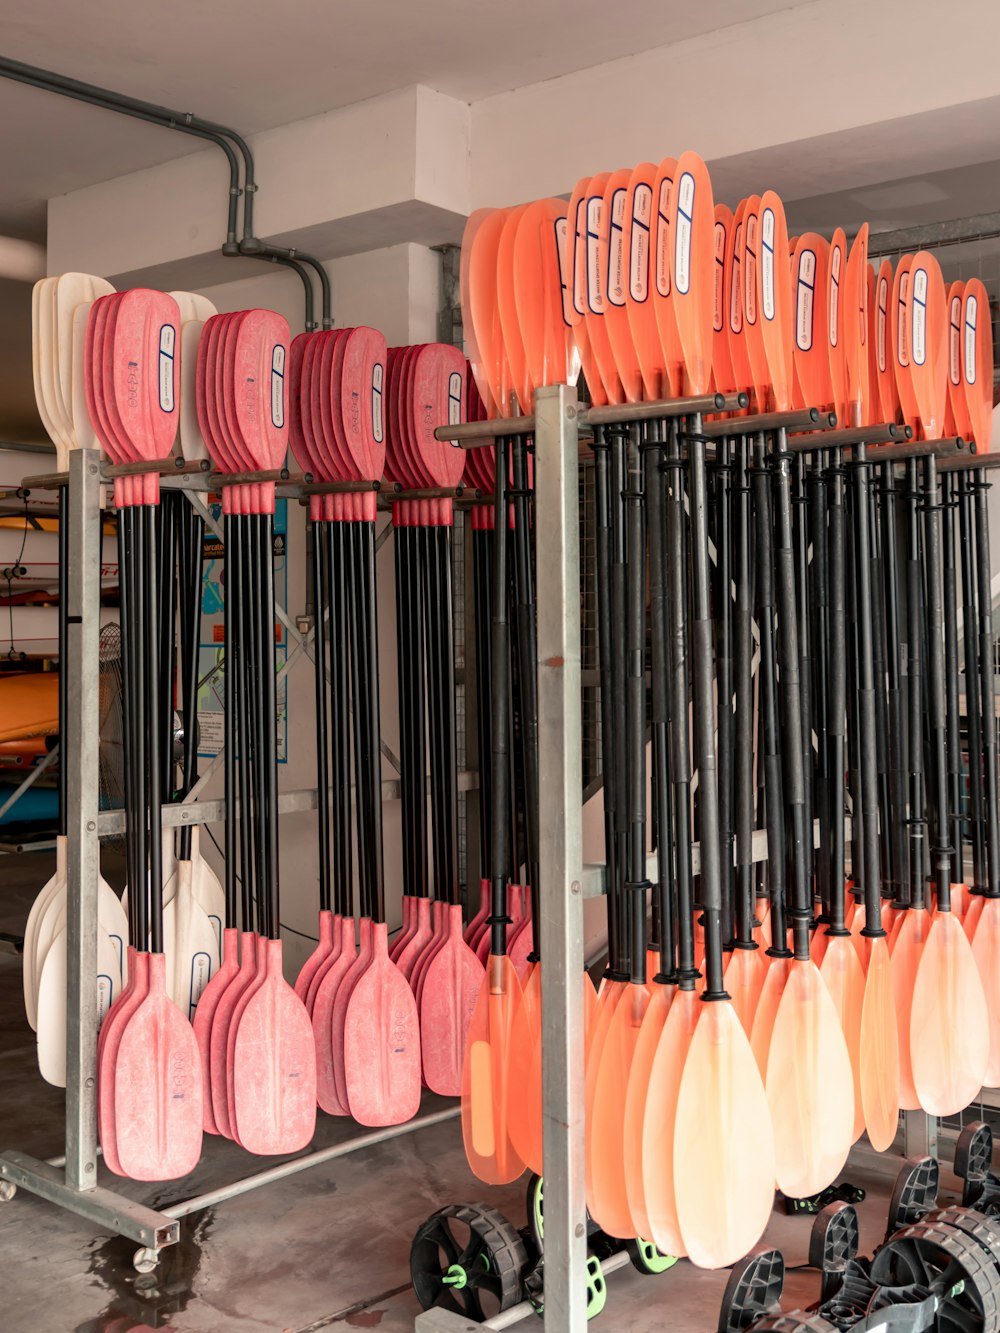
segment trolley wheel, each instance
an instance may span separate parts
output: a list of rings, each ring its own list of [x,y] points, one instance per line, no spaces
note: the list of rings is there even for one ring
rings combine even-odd
[[[542,1253],[544,1246],[544,1179],[536,1173],[530,1173],[526,1189],[526,1213],[530,1232],[538,1253]]]
[[[977,1241],[982,1248],[992,1257],[996,1265],[1000,1268],[1000,1221],[971,1207],[953,1205],[927,1214],[923,1221],[936,1224],[946,1223],[955,1226],[966,1235]]]
[[[597,1317],[605,1308],[607,1297],[606,1280],[600,1260],[596,1255],[588,1254],[586,1269],[586,1312],[588,1321]],[[531,1269],[524,1280],[524,1294],[536,1314],[540,1317],[544,1315],[544,1256]]]
[[[800,1310],[795,1310],[790,1312],[768,1315],[753,1325],[755,1333],[816,1333],[837,1333],[836,1327],[818,1314]]]
[[[527,1255],[521,1235],[500,1212],[483,1204],[446,1206],[428,1218],[417,1231],[411,1247],[410,1268],[414,1291],[423,1309],[442,1307],[480,1322],[515,1305],[521,1299],[523,1274],[527,1264]]]
[[[940,1168],[936,1158],[928,1156],[918,1159],[909,1159],[902,1167],[896,1181],[890,1203],[887,1222],[886,1235],[887,1240],[902,1228],[917,1222],[927,1213],[936,1207],[939,1186]]]
[[[921,1292],[937,1296],[938,1305],[936,1329],[941,1333],[998,1333],[1000,1329],[1000,1274],[994,1257],[974,1238],[948,1220],[921,1221],[906,1227],[890,1238],[874,1257],[871,1272],[872,1280],[881,1287],[912,1289],[908,1294],[911,1300]]]
[[[0,1183],[0,1202],[6,1203],[12,1201],[17,1192],[17,1185],[10,1181],[2,1180]]]
[[[675,1265],[678,1261],[677,1257],[663,1254],[653,1242],[640,1238],[626,1240],[625,1247],[632,1265],[641,1273],[651,1275],[663,1273]]]
[[[954,1173],[963,1181],[963,1205],[975,1206],[983,1196],[992,1174],[993,1137],[991,1129],[985,1122],[972,1122],[963,1129],[957,1140],[953,1167]]]
[[[808,1266],[818,1269],[822,1274],[820,1300],[821,1304],[832,1299],[843,1284],[848,1265],[856,1258],[859,1246],[859,1225],[857,1211],[851,1203],[831,1203],[817,1215],[811,1229],[808,1256]]]
[[[132,1260],[133,1268],[140,1274],[151,1274],[156,1268],[159,1261],[159,1254],[157,1250],[147,1247],[143,1247],[134,1252]]]
[[[780,1315],[780,1300],[783,1289],[785,1267],[782,1253],[778,1249],[760,1247],[733,1266],[722,1301],[718,1325],[718,1333],[737,1333],[752,1326],[758,1327],[758,1321],[764,1316]]]

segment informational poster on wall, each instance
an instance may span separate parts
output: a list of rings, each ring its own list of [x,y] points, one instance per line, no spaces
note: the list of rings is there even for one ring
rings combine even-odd
[[[200,732],[199,756],[214,757],[222,750],[224,741],[224,620],[226,573],[224,543],[214,531],[206,528],[203,547],[202,630],[199,665],[198,719]],[[287,677],[280,674],[287,655],[287,630],[276,618],[275,625],[275,647],[276,669],[279,674],[276,691],[277,711],[277,753],[279,762],[287,763]],[[274,525],[274,576],[276,601],[284,607],[287,602],[287,500],[278,499],[275,506]],[[209,495],[209,508],[221,531],[223,525],[221,496]]]

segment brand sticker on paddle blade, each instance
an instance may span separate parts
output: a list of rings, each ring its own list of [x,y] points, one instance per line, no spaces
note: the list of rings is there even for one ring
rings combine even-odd
[[[975,385],[977,377],[976,337],[978,314],[978,299],[973,293],[966,297],[965,308],[965,380],[968,385]]]
[[[669,207],[673,183],[670,178],[665,177],[661,183],[657,211],[656,234],[656,284],[658,294],[662,297],[669,297],[671,290],[669,238]]]
[[[742,332],[743,322],[743,309],[742,292],[743,288],[741,250],[743,222],[737,226],[734,238],[734,247],[732,281],[730,296],[730,328],[731,332],[738,335]]]
[[[278,344],[273,348],[271,362],[271,415],[273,427],[280,429],[284,426],[285,420],[284,374],[285,360],[285,346]]]
[[[830,281],[829,320],[829,329],[830,347],[837,347],[839,343],[839,299],[843,253],[842,248],[838,245],[833,248],[831,255]]]
[[[174,377],[176,330],[172,323],[161,326],[159,337],[158,377],[160,410],[166,413],[172,413],[175,405]]]
[[[757,286],[756,265],[758,217],[751,213],[746,220],[746,252],[749,260],[744,266],[743,278],[744,284],[744,301],[746,318],[748,325],[755,326],[757,322]]]
[[[587,200],[587,222],[586,241],[587,263],[587,296],[589,309],[593,314],[604,315],[604,299],[601,287],[601,278],[599,258],[599,234],[603,199],[599,196],[593,196]]]
[[[613,191],[610,222],[608,254],[607,295],[609,301],[617,307],[625,305],[624,272],[624,237],[623,233],[626,189],[620,188]]]
[[[816,254],[812,249],[805,249],[800,254],[797,276],[796,299],[796,347],[804,353],[812,349],[814,337]]]
[[[648,294],[651,214],[652,210],[652,188],[644,182],[636,186],[633,198],[630,246],[630,270],[629,291],[632,300],[638,303],[646,302]]]
[[[376,362],[373,368],[372,383],[372,412],[373,434],[376,443],[382,444],[384,436],[383,413],[383,395],[384,367],[382,363]]]
[[[681,177],[678,187],[678,204],[674,258],[674,276],[676,287],[683,296],[690,292],[691,274],[691,256],[693,212],[695,197],[695,183],[693,175],[686,171]]]
[[[450,373],[448,389],[448,425],[455,425],[461,422],[463,395],[463,377],[458,371]]]
[[[766,208],[761,216],[761,278],[761,299],[763,316],[769,323],[775,320],[774,266],[774,243],[775,217],[772,208]]]
[[[578,202],[574,234],[573,301],[576,314],[583,316],[586,312],[586,200],[582,199]]]
[[[914,365],[923,366],[926,360],[926,310],[928,283],[928,274],[924,268],[919,268],[913,274],[913,296],[911,305],[912,315],[911,352]]]
[[[877,298],[876,347],[877,363],[880,374],[885,374],[887,367],[887,337],[889,286],[887,277],[883,275],[879,280]]]
[[[718,219],[715,224],[715,276],[713,296],[713,331],[718,334],[723,330],[725,317],[725,264],[727,233],[725,223]]]
[[[561,305],[563,322],[566,327],[572,327],[573,295],[567,271],[568,257],[567,248],[568,220],[565,216],[555,219],[554,236],[561,291]]]
[[[961,381],[961,297],[957,294],[952,298],[949,325],[949,378],[951,385],[958,387]]]
[[[905,272],[900,279],[897,304],[898,308],[897,333],[897,363],[904,368],[909,366],[909,347],[906,323],[905,312],[909,290],[910,274]]]

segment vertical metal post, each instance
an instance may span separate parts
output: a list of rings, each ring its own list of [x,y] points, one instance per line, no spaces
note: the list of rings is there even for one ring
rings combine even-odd
[[[582,988],[583,956],[581,673],[577,400],[574,388],[554,385],[535,394],[535,531],[537,568],[541,949],[545,964],[542,983],[542,1055],[545,1179],[545,1327],[562,1333],[583,1333],[585,1327],[586,1210],[584,1172],[584,1084]]]
[[[66,1185],[73,1190],[90,1190],[96,1186],[96,1102],[98,1006],[97,993],[97,915],[99,860],[98,818],[99,712],[100,561],[101,547],[99,458],[95,451],[75,450],[69,454],[69,555],[61,595],[68,597],[67,661],[59,664],[60,671],[68,671],[68,718],[60,720],[61,761],[67,765],[67,875],[68,881],[67,956]]]

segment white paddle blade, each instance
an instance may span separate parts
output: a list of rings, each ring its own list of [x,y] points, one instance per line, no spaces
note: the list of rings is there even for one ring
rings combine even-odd
[[[67,840],[64,835],[56,835],[56,871],[39,892],[30,910],[25,929],[23,951],[23,988],[26,1016],[33,1031],[37,1024],[37,992],[41,960],[38,956],[36,947],[39,925],[51,900],[66,888],[66,852]]]
[[[168,994],[184,1015],[190,1020],[205,987],[220,964],[219,941],[210,919],[195,899],[192,890],[191,862],[178,862],[177,888],[176,895],[163,911],[163,937],[166,960],[166,985]]]
[[[40,978],[38,1000],[37,1057],[41,1076],[53,1086],[66,1087],[67,1030],[66,1021],[67,970],[66,929],[64,925],[57,934],[46,956]],[[96,980],[99,1026],[124,987],[123,966],[118,945],[99,925],[97,935],[97,973]]]

